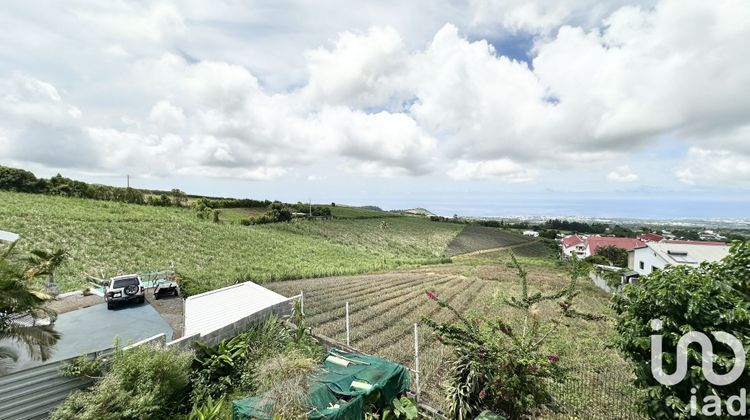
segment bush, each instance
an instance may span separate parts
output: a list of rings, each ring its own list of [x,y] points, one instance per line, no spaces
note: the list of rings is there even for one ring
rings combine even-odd
[[[50,419],[66,419],[96,420],[168,418],[174,413],[186,408],[189,380],[189,369],[193,354],[176,349],[146,344],[126,350],[116,349],[109,372],[90,389],[73,393],[51,414]]]
[[[563,317],[574,317],[592,320],[600,317],[576,311],[573,307],[573,300],[577,294],[576,281],[583,271],[576,263],[572,272],[569,286],[549,295],[528,294],[527,274],[510,251],[511,260],[518,273],[522,290],[520,298],[505,299],[503,303],[524,312],[524,320],[522,326],[511,326],[506,320],[499,318],[489,319],[485,316],[469,319],[431,291],[426,294],[441,307],[450,310],[458,321],[454,323],[439,323],[423,317],[422,322],[432,328],[439,341],[453,348],[453,360],[449,369],[447,384],[447,404],[450,417],[457,420],[473,419],[484,410],[491,410],[515,418],[520,418],[553,402],[548,381],[556,379],[562,374],[557,365],[558,355],[546,354],[541,350],[545,339],[556,329]],[[550,320],[547,328],[539,317],[538,304],[555,300],[561,309],[560,319]]]
[[[733,383],[725,386],[716,386],[707,381],[701,369],[702,354],[694,343],[687,356],[688,368],[686,379],[673,386],[664,386],[656,380],[651,372],[651,335],[655,333],[650,323],[657,318],[660,322],[663,347],[664,372],[674,372],[676,368],[675,353],[678,341],[688,331],[697,331],[705,334],[713,341],[713,352],[719,357],[714,363],[716,373],[726,373],[734,363],[734,354],[729,347],[719,343],[712,337],[711,332],[725,331],[733,335],[742,342],[746,349],[750,347],[750,297],[747,292],[750,279],[750,243],[736,243],[732,245],[730,255],[721,262],[703,264],[697,268],[682,266],[670,267],[641,278],[638,285],[626,286],[620,294],[614,296],[613,307],[620,316],[615,326],[620,336],[618,346],[628,359],[634,362],[636,385],[646,390],[645,408],[651,418],[690,418],[689,404],[695,388],[699,414],[702,410],[704,397],[715,396],[725,401],[731,396],[739,394],[741,389],[750,387],[750,376],[746,374]]]

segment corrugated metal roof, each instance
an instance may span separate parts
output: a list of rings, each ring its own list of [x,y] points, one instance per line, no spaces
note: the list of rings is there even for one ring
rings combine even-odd
[[[185,320],[184,325],[184,336],[189,336],[197,333],[206,334],[274,305],[288,300],[287,298],[252,282],[247,282],[188,297],[185,302],[184,313]]]
[[[19,235],[11,232],[0,230],[0,241],[14,242],[15,241],[19,239],[20,237]]]

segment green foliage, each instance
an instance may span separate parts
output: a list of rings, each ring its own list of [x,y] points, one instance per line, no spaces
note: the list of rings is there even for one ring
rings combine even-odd
[[[215,401],[212,397],[208,397],[201,406],[193,405],[192,409],[186,420],[220,420],[224,418],[223,408],[224,402],[224,397],[221,398]]]
[[[193,354],[173,348],[169,348],[146,344],[126,350],[117,349],[112,359],[111,367],[107,374],[91,388],[83,391],[77,391],[65,400],[49,417],[53,420],[62,419],[100,420],[169,418],[171,414],[179,411],[186,406],[189,387],[189,369]]]
[[[102,378],[109,369],[111,363],[111,359],[106,357],[91,357],[86,355],[82,355],[72,361],[65,364],[61,367],[59,371],[61,375],[69,377],[74,377],[96,379]]]
[[[430,222],[424,218],[389,215],[386,219],[391,229],[379,229],[379,222],[384,218],[319,220],[246,227],[235,224],[216,224],[198,220],[193,211],[185,208],[140,206],[109,202],[16,193],[0,191],[0,217],[4,229],[19,233],[25,239],[18,245],[21,251],[30,251],[29,243],[44,248],[53,248],[63,238],[67,238],[65,246],[70,256],[55,272],[55,279],[62,291],[86,286],[85,275],[113,275],[119,272],[157,271],[174,262],[181,272],[192,280],[191,293],[198,293],[242,281],[251,280],[258,282],[362,273],[407,266],[441,262],[446,246],[462,226]]]
[[[613,265],[619,267],[627,267],[628,261],[628,254],[626,250],[615,246],[610,245],[597,249],[596,256],[601,256],[607,261],[606,265]]]
[[[7,247],[0,249],[0,341],[5,340],[18,343],[25,346],[31,356],[36,359],[47,360],[51,355],[51,349],[61,337],[51,324],[28,325],[15,322],[16,317],[29,316],[34,319],[43,319],[48,318],[53,321],[56,317],[56,313],[43,306],[52,296],[32,288],[26,275],[32,268],[27,267],[29,261],[24,261],[15,254],[16,242]],[[0,359],[3,363],[0,368],[7,369],[8,365],[17,360],[18,356],[15,348],[8,346],[0,346]]]
[[[592,255],[587,257],[582,260],[586,263],[591,264],[606,265],[610,265],[610,263],[608,259],[601,255]]]
[[[391,402],[390,406],[383,411],[382,420],[400,419],[411,420],[418,418],[418,409],[415,403],[410,399],[406,397],[399,398],[394,398]]]
[[[601,317],[578,311],[573,308],[573,302],[578,293],[576,280],[582,273],[582,269],[574,263],[568,286],[549,294],[529,293],[528,274],[511,252],[510,257],[519,277],[521,290],[520,295],[504,299],[505,304],[523,313],[522,325],[513,325],[503,318],[473,317],[466,316],[431,291],[426,294],[441,307],[450,310],[458,321],[454,323],[436,322],[426,317],[421,321],[431,328],[439,341],[453,348],[453,360],[450,366],[447,387],[448,410],[452,418],[459,420],[472,419],[486,408],[507,415],[512,418],[518,418],[552,402],[549,380],[559,378],[562,373],[558,367],[559,356],[553,354],[545,355],[541,347],[565,317],[595,320]],[[539,315],[539,306],[546,302],[555,302],[561,310],[557,318],[549,321],[549,326],[545,327]]]
[[[750,296],[748,286],[750,275],[750,243],[736,243],[732,245],[730,256],[720,262],[702,264],[698,269],[685,266],[670,267],[641,278],[638,285],[625,287],[613,300],[613,307],[620,316],[615,327],[620,335],[618,347],[634,364],[636,385],[646,390],[645,408],[651,418],[687,418],[692,388],[697,390],[698,412],[706,395],[715,395],[723,399],[739,394],[740,389],[750,387],[750,376],[744,375],[735,383],[724,386],[714,386],[705,379],[701,369],[701,352],[694,347],[688,352],[688,375],[682,382],[673,386],[664,386],[657,382],[650,371],[650,336],[655,333],[651,328],[651,321],[658,318],[662,325],[664,372],[675,372],[675,353],[678,340],[686,333],[692,331],[702,332],[713,339],[711,332],[724,331],[734,335],[746,348],[750,348]],[[717,373],[726,372],[733,365],[734,357],[732,350],[714,341],[712,350],[719,358],[714,362]]]

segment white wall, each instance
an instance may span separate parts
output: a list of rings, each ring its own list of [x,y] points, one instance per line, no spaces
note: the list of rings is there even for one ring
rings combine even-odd
[[[668,264],[654,251],[648,247],[643,248],[638,248],[633,251],[633,270],[637,272],[642,276],[649,275],[653,270],[653,266],[661,270]],[[641,263],[643,263],[643,268],[641,268]]]

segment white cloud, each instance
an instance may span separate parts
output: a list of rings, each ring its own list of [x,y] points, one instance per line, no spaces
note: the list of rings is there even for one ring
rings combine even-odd
[[[523,167],[523,166],[509,159],[496,159],[498,160],[471,162],[464,160],[460,160],[447,172],[451,178],[459,180],[471,180],[488,179],[497,180],[509,183],[523,183],[533,181],[538,175],[537,171]]]
[[[71,5],[71,13],[36,12],[23,3],[14,3],[1,13],[0,60],[15,73],[0,73],[0,158],[40,163],[53,167],[80,167],[91,161],[100,172],[138,170],[154,175],[177,173],[268,179],[301,172],[296,168],[319,164],[369,176],[446,174],[455,179],[489,179],[509,183],[534,181],[546,169],[605,164],[651,147],[660,137],[677,138],[690,153],[675,174],[683,181],[743,183],[750,110],[750,56],[744,53],[750,34],[750,4],[742,0],[715,2],[684,0],[596,2],[592,0],[474,2],[465,9],[445,4],[349,4],[334,15],[330,8],[301,4],[288,8],[220,2],[210,9],[195,1],[139,3],[125,1],[110,7],[82,2]],[[485,37],[499,44],[513,36],[533,37],[532,64],[504,56]],[[644,181],[625,166],[609,173],[608,180],[624,182]],[[715,160],[736,165],[738,176],[706,173]]]
[[[685,184],[706,186],[715,185],[735,185],[750,186],[750,155],[744,155],[726,150],[710,150],[694,147],[689,149],[686,160],[675,170],[675,175]]]
[[[639,180],[639,176],[631,170],[629,166],[623,165],[618,167],[614,170],[608,173],[607,178],[609,181],[623,183],[631,183]]]

